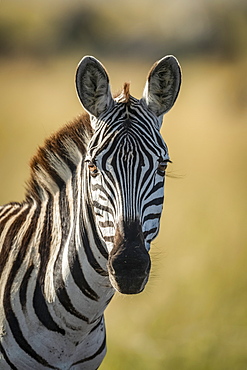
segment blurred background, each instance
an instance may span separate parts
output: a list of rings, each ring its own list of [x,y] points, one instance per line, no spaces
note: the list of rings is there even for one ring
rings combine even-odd
[[[166,181],[166,198],[159,237],[154,241],[151,252],[153,264],[151,278],[145,291],[140,295],[128,297],[116,295],[106,311],[108,353],[100,369],[105,370],[186,370],[247,370],[247,172],[247,2],[243,0],[144,0],[140,1],[92,0],[71,1],[53,0],[0,0],[0,204],[23,200],[29,172],[28,162],[46,137],[79,114],[82,109],[75,94],[74,75],[77,64],[84,55],[92,54],[105,65],[110,75],[112,91],[118,92],[125,81],[131,81],[131,94],[141,98],[148,70],[155,61],[168,54],[174,54],[180,61],[183,72],[182,90],[174,108],[167,114],[162,127],[162,133],[168,145],[172,161]]]

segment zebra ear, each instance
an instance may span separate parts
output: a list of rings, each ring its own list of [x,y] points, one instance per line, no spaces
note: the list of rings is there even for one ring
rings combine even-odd
[[[110,90],[108,74],[102,64],[95,58],[91,56],[85,56],[80,62],[77,68],[76,75],[76,87],[79,98],[85,110],[94,116],[97,117],[106,110],[112,104],[113,100]]]
[[[166,56],[154,64],[149,73],[145,87],[142,99],[151,111],[158,117],[166,113],[171,109],[175,102],[179,92],[181,81],[181,70],[179,64],[177,60],[174,56]]]

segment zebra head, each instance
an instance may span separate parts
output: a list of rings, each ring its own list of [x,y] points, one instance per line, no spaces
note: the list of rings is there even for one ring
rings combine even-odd
[[[84,108],[89,113],[93,131],[93,135],[89,143],[85,163],[85,176],[97,229],[101,239],[108,251],[108,270],[111,283],[115,289],[124,294],[134,294],[142,291],[148,279],[151,264],[149,254],[150,244],[158,232],[164,197],[164,183],[166,167],[169,161],[168,149],[161,136],[160,132],[163,116],[173,105],[177,97],[181,81],[181,74],[178,62],[173,56],[168,56],[155,63],[148,75],[143,95],[140,100],[136,99],[129,94],[129,85],[125,83],[123,92],[114,99],[111,94],[108,75],[102,64],[96,59],[92,57],[84,57],[79,64],[76,75],[76,85],[79,98]]]

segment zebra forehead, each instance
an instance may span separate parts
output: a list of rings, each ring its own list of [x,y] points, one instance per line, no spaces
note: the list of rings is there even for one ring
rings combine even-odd
[[[88,150],[88,156],[91,158],[95,158],[101,156],[105,158],[108,156],[111,157],[113,153],[120,155],[130,151],[138,155],[141,153],[149,155],[151,154],[155,156],[162,157],[166,156],[167,152],[167,148],[165,143],[161,137],[160,133],[145,124],[145,127],[135,120],[126,119],[111,125],[105,125],[104,129],[100,130],[92,137]]]

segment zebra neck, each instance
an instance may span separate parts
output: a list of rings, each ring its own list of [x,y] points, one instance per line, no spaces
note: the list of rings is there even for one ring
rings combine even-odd
[[[49,259],[47,271],[53,271],[53,274],[46,274],[45,279],[45,290],[49,299],[53,300],[55,295],[61,292],[61,287],[70,284],[76,284],[83,293],[93,299],[97,300],[106,293],[102,290],[102,286],[108,286],[108,281],[107,264],[108,254],[102,243],[97,231],[91,206],[87,192],[87,181],[84,175],[84,166],[78,166],[76,173],[56,195],[51,197],[47,203],[47,211],[49,215],[46,222],[52,219],[51,232],[51,243],[50,250],[54,257]],[[88,285],[85,289],[86,281],[90,281],[91,290]],[[50,294],[52,288],[54,291]]]
[[[55,303],[57,299],[66,307],[70,305],[71,297],[71,292],[76,293],[72,296],[76,298],[75,306],[84,307],[83,300],[88,299],[97,302],[102,301],[102,305],[113,294],[109,283],[106,265],[108,256],[101,242],[97,232],[87,192],[87,183],[84,173],[84,161],[88,143],[92,134],[91,126],[87,116],[82,116],[46,141],[44,147],[40,148],[31,163],[31,178],[26,199],[37,203],[40,209],[37,223],[40,235],[39,251],[40,259],[39,281],[46,301]]]
[[[86,182],[83,175],[83,167],[77,169],[77,174],[58,192],[53,196],[48,196],[46,202],[42,203],[39,219],[40,228],[42,228],[41,239],[39,244],[40,266],[38,274],[38,279],[44,299],[52,305],[54,313],[61,312],[61,307],[72,314],[70,319],[64,318],[59,324],[62,328],[77,327],[81,321],[90,323],[99,318],[102,314],[113,294],[113,289],[109,281],[107,269],[107,261],[108,255],[102,244],[97,232],[91,207],[87,197]]]

